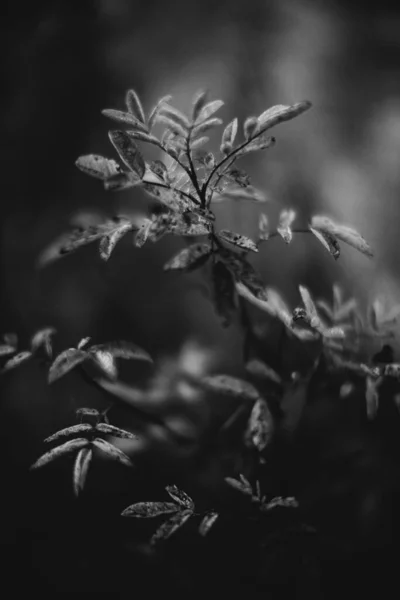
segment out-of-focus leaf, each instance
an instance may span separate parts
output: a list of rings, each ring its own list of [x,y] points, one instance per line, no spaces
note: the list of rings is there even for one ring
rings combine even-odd
[[[269,239],[269,221],[267,215],[263,213],[262,212],[259,216],[259,233],[258,237],[260,241],[265,241]]]
[[[100,438],[95,438],[91,444],[100,450],[110,458],[117,461],[124,465],[129,467],[133,467],[133,464],[130,458],[123,452],[108,442]]]
[[[141,404],[145,402],[147,398],[146,393],[139,389],[128,385],[118,381],[112,381],[102,378],[104,379],[96,379],[96,382],[105,390],[111,394],[122,400],[135,408],[137,404]]]
[[[93,452],[91,447],[85,447],[80,450],[77,455],[75,461],[73,471],[73,487],[75,496],[79,496],[79,494],[83,491],[86,481],[89,467],[93,456]]]
[[[265,111],[258,117],[257,132],[264,132],[269,129],[278,124],[292,119],[303,113],[311,107],[311,102],[307,101],[302,101],[291,106],[281,105],[277,105],[270,108]]]
[[[219,238],[220,238],[224,241],[234,245],[244,250],[249,251],[258,252],[258,248],[254,241],[247,237],[229,230],[223,229],[225,230],[220,230],[217,234]]]
[[[16,348],[7,344],[1,344],[0,347],[0,357],[5,356],[12,354],[13,354],[16,352]]]
[[[124,163],[137,175],[139,179],[143,179],[146,169],[145,161],[139,149],[131,137],[125,131],[113,130],[108,133],[111,141]]]
[[[160,110],[163,105],[168,103],[172,99],[172,95],[166,95],[161,98],[156,104],[152,110],[148,118],[148,126],[150,130],[151,130],[155,122],[157,116]]]
[[[101,111],[103,115],[115,121],[129,125],[141,131],[146,132],[148,131],[148,127],[144,124],[131,113],[113,109],[105,109]]]
[[[172,106],[165,103],[160,109],[159,114],[166,117],[181,127],[186,133],[190,126],[190,121],[186,115],[183,112]]]
[[[203,106],[203,107],[199,113],[197,118],[194,125],[198,125],[209,119],[213,114],[221,108],[225,103],[221,100],[215,100],[210,102]]]
[[[329,218],[325,216],[314,216],[311,221],[311,227],[315,230],[323,234],[326,234],[334,238],[336,238],[344,242],[358,250],[365,255],[369,257],[373,257],[373,253],[371,248],[364,238],[355,230],[351,227],[335,223]]]
[[[37,352],[42,346],[48,358],[52,358],[52,337],[56,332],[55,328],[51,327],[47,327],[40,330],[35,333],[31,340],[31,345],[30,343],[32,353]]]
[[[380,377],[378,379],[368,376],[366,378],[366,389],[365,393],[366,401],[366,407],[367,415],[368,419],[373,420],[376,416],[378,410],[379,404],[379,397],[378,388],[382,381]]]
[[[266,202],[267,198],[265,194],[252,186],[248,186],[245,188],[239,186],[237,187],[229,187],[218,193],[213,196],[213,202],[220,202],[226,200],[244,200],[256,202]]]
[[[118,438],[125,439],[137,439],[137,436],[130,432],[119,428],[114,426],[107,423],[98,423],[96,426],[96,431],[105,434],[111,435]]]
[[[237,399],[249,401],[254,401],[258,400],[260,396],[256,388],[248,382],[229,375],[220,374],[205,377],[202,381],[203,387],[208,391],[215,393],[227,395]]]
[[[82,448],[88,447],[91,443],[85,438],[79,438],[70,440],[59,446],[42,455],[30,468],[32,470],[42,467],[55,460],[58,458],[68,455]]]
[[[179,529],[183,526],[192,515],[193,514],[191,510],[182,510],[177,513],[160,527],[152,537],[150,543],[154,545],[159,542],[167,539]]]
[[[139,185],[141,181],[137,174],[131,171],[127,172],[122,171],[115,175],[104,181],[104,186],[105,190],[113,192],[123,191]]]
[[[58,440],[62,438],[81,433],[82,434],[90,432],[93,430],[93,426],[89,424],[86,423],[82,424],[77,424],[60,430],[48,437],[43,441],[46,443],[50,443],[54,441]]]
[[[266,511],[265,512],[277,507],[290,508],[297,508],[299,505],[298,501],[293,497],[279,497],[274,498],[267,503],[263,503],[261,507],[260,507],[262,512]]]
[[[400,379],[400,364],[398,363],[392,363],[384,366],[383,370],[383,374],[384,376],[393,378],[399,381]]]
[[[202,520],[199,526],[199,531],[200,535],[205,536],[210,530],[217,520],[219,516],[219,513],[215,511],[211,511],[205,515]]]
[[[33,356],[32,352],[28,351],[21,351],[6,362],[0,372],[3,373],[11,370],[19,366],[24,363],[28,360]]]
[[[211,253],[211,246],[206,243],[197,243],[185,248],[179,252],[164,265],[164,270],[180,270],[191,271],[203,265],[209,257]]]
[[[247,432],[246,433],[246,439],[250,441],[257,449],[260,452],[264,450],[271,440],[274,428],[273,419],[267,403],[264,399],[258,398],[254,405],[249,419]]]
[[[237,480],[233,478],[229,477],[225,477],[225,481],[232,487],[237,490],[246,495],[251,496],[253,495],[253,492],[252,487],[249,481],[242,475],[240,475],[240,480]]]
[[[181,490],[175,485],[169,485],[165,488],[170,497],[175,501],[183,507],[189,509],[194,510],[194,503],[192,499],[188,494]]]
[[[116,245],[124,236],[127,232],[133,230],[133,226],[131,222],[126,222],[121,224],[121,226],[113,231],[112,233],[101,238],[99,248],[100,253],[100,257],[105,261],[109,259]]]
[[[3,341],[5,345],[13,347],[16,351],[18,344],[18,336],[14,333],[9,332],[2,335],[2,341]]]
[[[235,302],[235,296],[236,296],[234,280],[230,271],[221,261],[217,261],[212,266],[213,303],[214,303],[217,314],[222,318],[222,325],[226,328],[231,322],[232,316],[236,309]]]
[[[137,360],[144,360],[149,362],[153,362],[151,356],[144,350],[138,346],[130,342],[119,340],[91,346],[89,353],[95,353],[101,351],[110,353],[113,357],[117,358]]]
[[[293,236],[291,227],[296,217],[296,212],[292,210],[288,210],[284,209],[281,213],[279,217],[279,223],[277,229],[277,231],[286,243],[290,243]]]
[[[87,174],[102,180],[106,180],[122,172],[120,165],[115,160],[106,158],[99,155],[91,154],[89,155],[81,156],[76,160],[75,165],[82,171]]]
[[[89,336],[81,339],[77,346],[78,349],[83,349],[88,344],[91,339],[91,337]]]
[[[69,348],[58,355],[50,367],[48,374],[48,383],[52,383],[69,372],[78,365],[84,362],[88,356],[87,352],[73,348]]]
[[[131,114],[138,120],[143,123],[145,123],[145,117],[142,105],[138,96],[136,92],[132,89],[126,92],[125,101],[127,107],[130,114]]]
[[[304,286],[299,285],[300,294],[305,307],[310,326],[314,329],[319,330],[323,327],[314,302],[308,289]]]
[[[256,359],[251,359],[246,365],[246,370],[252,375],[262,379],[271,381],[278,384],[282,383],[281,377],[269,366],[260,360]]]
[[[144,245],[148,238],[153,221],[149,219],[146,218],[143,222],[141,226],[136,232],[134,239],[134,244],[136,247],[140,248]]]
[[[330,234],[326,232],[319,231],[310,225],[309,228],[314,235],[333,257],[336,261],[340,255],[340,246],[336,238]]]
[[[254,296],[261,299],[266,300],[267,296],[266,287],[260,275],[246,259],[245,257],[240,255],[225,248],[219,250],[219,256],[232,273],[236,281],[239,282],[249,289]]]
[[[146,518],[153,518],[161,515],[175,513],[181,510],[179,506],[173,503],[169,502],[138,502],[127,507],[120,515],[125,517]]]

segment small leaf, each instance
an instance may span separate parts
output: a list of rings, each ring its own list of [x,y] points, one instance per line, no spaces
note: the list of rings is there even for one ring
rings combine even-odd
[[[202,108],[195,122],[195,126],[207,120],[217,111],[225,104],[222,100],[216,100],[208,103]]]
[[[119,462],[124,465],[129,467],[133,467],[133,464],[130,458],[123,452],[108,442],[100,438],[95,438],[92,442],[94,446],[100,450],[110,458]]]
[[[188,130],[175,120],[163,112],[160,112],[156,118],[156,123],[161,123],[167,126],[169,132],[172,132],[177,139],[172,138],[164,141],[162,141],[162,146],[166,152],[175,157],[179,154],[178,149],[184,149],[184,141],[188,134]]]
[[[36,352],[42,347],[43,347],[48,358],[51,358],[52,354],[52,337],[57,331],[52,327],[48,327],[40,330],[35,333],[31,340],[31,345],[30,343],[32,353]]]
[[[118,376],[118,371],[115,360],[114,356],[109,352],[102,350],[98,350],[94,352],[91,351],[88,355],[92,360],[92,364],[99,368],[103,374],[107,375],[111,380],[116,380]]]
[[[106,180],[122,172],[122,169],[114,159],[108,159],[98,155],[91,154],[89,155],[81,156],[76,160],[75,165],[82,171],[87,174],[102,180]]]
[[[0,357],[5,356],[12,354],[13,354],[16,352],[16,348],[7,344],[1,344],[0,347]]]
[[[136,140],[145,142],[156,146],[160,148],[162,148],[162,146],[160,140],[154,136],[150,134],[140,131],[131,130],[127,130],[126,133],[128,136]]]
[[[284,209],[281,213],[279,217],[279,223],[277,229],[277,231],[284,241],[288,244],[291,242],[293,236],[291,228],[292,224],[296,217],[296,212],[292,210],[288,210]]]
[[[150,130],[151,130],[155,122],[157,116],[159,112],[163,105],[168,103],[172,99],[172,95],[166,95],[161,98],[156,104],[152,110],[149,116],[148,121],[148,126]]]
[[[148,131],[147,127],[143,123],[130,113],[112,109],[105,109],[101,111],[103,115],[115,121],[129,125],[144,132]]]
[[[143,360],[153,362],[151,356],[144,350],[138,346],[130,342],[120,340],[120,341],[107,342],[103,344],[94,345],[90,348],[89,353],[96,353],[100,351],[110,353],[115,358],[138,360]]]
[[[261,241],[265,241],[269,239],[269,221],[267,215],[263,213],[262,212],[259,216],[259,240]]]
[[[129,135],[124,131],[114,130],[109,132],[109,136],[111,141],[124,163],[137,175],[139,179],[143,179],[146,169],[145,162],[137,146]]]
[[[246,438],[256,447],[259,452],[263,451],[269,443],[272,437],[274,427],[273,426],[273,420],[267,402],[260,397],[255,403],[252,410],[248,424],[248,428],[246,434]]]
[[[298,501],[293,497],[279,497],[274,498],[267,503],[263,503],[261,507],[262,512],[270,510],[277,507],[290,508],[297,508],[299,505]]]
[[[239,480],[229,477],[225,477],[225,480],[230,486],[244,494],[250,496],[254,495],[253,494],[252,486],[251,485],[245,477],[241,475]]]
[[[89,336],[81,339],[77,346],[77,349],[83,349],[88,344],[91,339],[91,337]]]
[[[78,424],[62,429],[48,437],[43,441],[46,443],[50,443],[59,439],[80,433],[87,433],[93,431],[93,426],[89,424],[85,423],[86,424]]]
[[[219,238],[220,238],[224,241],[234,245],[244,250],[249,251],[258,252],[258,248],[254,241],[247,237],[225,229],[224,230],[220,230],[217,234]]]
[[[254,376],[271,381],[278,384],[282,383],[281,377],[269,366],[260,360],[256,359],[251,359],[246,365],[246,370]]]
[[[141,184],[141,180],[138,178],[137,174],[131,171],[127,172],[122,172],[122,171],[114,176],[109,178],[104,182],[104,186],[105,190],[114,192],[123,191],[139,185]]]
[[[277,105],[270,108],[263,112],[258,118],[257,132],[263,132],[282,122],[290,120],[303,113],[311,107],[311,102],[307,101],[302,101],[291,106],[281,105]]]
[[[314,235],[333,257],[336,261],[340,255],[340,245],[335,237],[325,232],[321,232],[314,228],[310,226],[309,227],[310,230]]]
[[[211,246],[206,243],[197,243],[185,248],[179,252],[164,265],[164,270],[180,270],[191,271],[203,265],[209,257],[211,253]]]
[[[192,137],[195,137],[206,132],[215,127],[222,125],[223,121],[221,119],[217,118],[213,118],[204,121],[194,127],[192,131]]]
[[[160,109],[159,114],[160,115],[167,117],[176,124],[180,126],[186,133],[190,126],[190,121],[186,115],[183,112],[172,106],[165,103]]]
[[[269,148],[275,145],[276,141],[275,137],[269,136],[263,136],[261,135],[250,142],[240,150],[236,154],[237,157],[243,156],[252,152],[261,151]]]
[[[310,326],[314,329],[319,330],[323,327],[314,302],[309,291],[306,287],[300,285],[299,288],[300,294],[304,304],[309,321]]]
[[[224,394],[233,398],[242,400],[255,401],[259,399],[259,394],[256,388],[248,382],[228,375],[221,374],[217,375],[207,376],[202,380],[204,388],[208,391],[219,394]]]
[[[125,98],[125,102],[129,112],[131,114],[138,120],[143,123],[145,123],[145,117],[142,105],[138,96],[136,92],[132,89],[127,91]]]
[[[371,248],[364,238],[355,230],[347,226],[334,223],[330,218],[323,216],[314,216],[311,221],[311,227],[321,233],[338,239],[344,242],[358,250],[365,255],[369,257],[373,257],[373,253]]]
[[[157,517],[161,515],[175,513],[180,511],[180,507],[174,503],[168,502],[138,502],[127,507],[120,515],[125,517],[146,518],[152,518]]]
[[[151,545],[154,545],[159,542],[167,539],[179,529],[183,526],[192,515],[193,514],[191,510],[182,510],[177,513],[160,527],[152,537],[150,541]]]
[[[137,436],[132,433],[106,423],[99,423],[95,426],[96,431],[104,434],[108,434],[118,438],[125,439],[137,439]]]
[[[266,202],[267,198],[265,194],[252,186],[248,186],[245,188],[240,186],[236,187],[231,187],[223,189],[220,193],[213,195],[213,203],[222,201],[227,200],[244,200],[256,202]]]
[[[174,500],[179,504],[184,507],[193,510],[194,508],[194,503],[191,497],[174,485],[170,485],[165,488],[167,492],[171,497]]]
[[[80,450],[77,455],[75,461],[73,471],[73,488],[76,497],[82,492],[86,482],[89,467],[92,459],[93,453],[92,449],[89,447],[85,447]]]
[[[156,160],[151,162],[149,166],[152,172],[157,175],[158,178],[164,181],[167,177],[168,171],[167,166],[160,160]]]
[[[132,230],[133,226],[131,222],[122,223],[120,227],[115,229],[112,233],[101,238],[99,248],[100,253],[100,257],[105,261],[109,259],[116,245],[124,236],[127,232]]]
[[[145,219],[142,224],[140,228],[137,231],[134,238],[134,245],[139,248],[140,248],[144,245],[148,238],[153,221],[149,219]]]
[[[211,511],[204,516],[201,522],[199,527],[199,531],[200,535],[204,536],[206,535],[217,520],[219,516],[219,512]]]
[[[250,263],[247,261],[245,257],[224,248],[219,250],[219,255],[220,257],[232,273],[236,281],[241,283],[248,288],[255,297],[265,300],[267,299],[267,295],[265,285],[260,276]]]
[[[52,383],[58,379],[66,374],[78,365],[82,363],[86,360],[88,356],[86,352],[75,348],[69,348],[58,355],[50,367],[48,374],[48,384]]]
[[[82,448],[88,447],[90,443],[86,438],[78,438],[66,442],[60,446],[57,447],[42,455],[30,468],[30,471],[44,466],[58,458],[65,456],[73,452]]]
[[[192,113],[192,120],[195,121],[199,116],[201,111],[207,102],[208,95],[208,91],[206,90],[199,90],[195,95],[193,99],[192,106],[193,104]]]
[[[258,121],[257,117],[251,116],[245,119],[243,126],[243,130],[245,139],[248,140],[252,137],[256,130],[258,125]]]
[[[238,119],[234,118],[225,128],[222,135],[221,146],[220,150],[223,154],[229,154],[233,147],[234,142],[237,134],[238,128]]]
[[[1,370],[1,374],[15,368],[19,366],[24,363],[32,357],[33,355],[31,352],[27,351],[21,351],[6,362]]]

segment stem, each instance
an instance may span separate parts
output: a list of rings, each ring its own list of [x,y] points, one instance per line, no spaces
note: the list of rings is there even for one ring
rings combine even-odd
[[[178,193],[181,194],[189,199],[195,203],[195,204],[200,205],[200,202],[193,196],[189,193],[183,191],[166,184],[159,182],[153,182],[142,180],[143,185],[144,184],[153,185],[157,187],[161,187]]]
[[[189,169],[188,173],[191,180],[195,188],[200,200],[199,204],[205,209],[205,196],[202,200],[202,191],[200,188],[195,169],[191,154],[190,144],[192,132],[192,125],[189,130],[188,135],[186,139],[186,152],[189,164]]]

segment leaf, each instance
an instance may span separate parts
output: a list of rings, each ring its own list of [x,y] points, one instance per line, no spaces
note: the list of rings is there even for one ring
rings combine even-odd
[[[355,230],[347,226],[335,223],[329,218],[325,216],[314,216],[311,221],[311,228],[312,228],[321,233],[326,237],[326,235],[336,238],[344,242],[358,250],[365,255],[369,257],[373,257],[373,253],[371,248],[364,238]]]
[[[99,248],[100,253],[100,257],[105,261],[109,259],[116,245],[124,236],[127,232],[132,230],[133,224],[129,222],[126,222],[121,224],[120,228],[117,228],[110,234],[101,238]]]
[[[222,100],[215,100],[205,104],[201,110],[195,122],[195,126],[207,120],[217,111],[225,104]]]
[[[111,394],[122,400],[131,406],[136,407],[136,405],[145,402],[147,398],[146,394],[141,390],[120,382],[115,382],[104,379],[96,380],[96,381],[102,388]]]
[[[263,213],[262,212],[259,216],[259,235],[258,237],[260,241],[265,241],[269,239],[269,221],[267,215]]]
[[[256,388],[248,382],[229,375],[220,374],[205,377],[202,381],[204,388],[208,391],[219,394],[224,394],[233,398],[248,401],[257,401],[260,396]]]
[[[8,332],[2,335],[2,339],[5,345],[13,347],[16,351],[18,344],[18,338],[16,334]]]
[[[251,496],[253,495],[253,492],[252,487],[248,480],[242,475],[240,475],[240,480],[237,480],[233,478],[229,477],[225,477],[225,481],[232,487],[237,490],[246,495]]]
[[[1,344],[0,347],[0,357],[5,356],[12,354],[13,354],[16,352],[16,348],[7,344]]]
[[[24,363],[32,357],[33,355],[31,352],[27,351],[21,351],[6,362],[1,370],[1,374],[15,368],[19,366]]]
[[[130,432],[106,423],[99,423],[95,426],[96,431],[104,434],[108,434],[118,438],[125,439],[137,439],[137,436]]]
[[[81,339],[77,346],[78,349],[83,349],[88,344],[91,339],[91,337],[89,336]]]
[[[115,121],[129,125],[135,128],[144,132],[148,132],[147,126],[143,124],[143,123],[130,113],[112,109],[105,109],[101,111],[103,115]]]
[[[127,130],[126,133],[128,136],[136,140],[141,141],[152,144],[162,149],[162,145],[159,139],[152,135],[141,131],[129,130]]]
[[[165,151],[176,158],[179,154],[178,149],[184,149],[185,145],[184,141],[188,134],[188,130],[179,123],[174,119],[171,119],[168,115],[161,111],[156,118],[156,123],[161,123],[167,126],[169,132],[172,132],[177,139],[172,138],[164,141],[162,145]]]
[[[150,362],[153,362],[151,356],[144,350],[138,346],[130,342],[124,341],[114,341],[96,345],[95,345],[90,348],[89,353],[96,353],[100,351],[110,353],[115,358],[119,358],[131,360],[142,360]]]
[[[192,141],[191,143],[191,147],[192,153],[196,150],[197,150],[202,146],[209,142],[210,138],[206,136],[203,136]],[[197,156],[196,153],[195,156]]]
[[[180,270],[191,271],[203,265],[209,257],[211,253],[211,246],[206,243],[197,243],[185,248],[179,252],[164,265],[164,270]]]
[[[230,271],[221,261],[217,261],[212,266],[213,300],[217,314],[222,318],[222,324],[225,328],[230,324],[232,315],[236,311],[235,300],[235,295],[236,295],[233,277]]]
[[[87,433],[93,431],[93,426],[89,424],[85,423],[86,424],[78,424],[62,429],[43,440],[45,443],[49,443],[71,435],[75,435],[79,433]]]
[[[132,114],[136,119],[144,124],[145,122],[145,117],[142,105],[138,96],[136,92],[132,89],[126,92],[125,101],[127,107],[130,114]]]
[[[206,90],[199,90],[195,95],[192,102],[193,107],[192,110],[192,120],[195,121],[199,116],[201,111],[207,102],[208,95],[208,91]]]
[[[307,315],[309,319],[309,323],[312,328],[318,330],[318,331],[322,329],[322,325],[321,320],[318,314],[316,307],[309,291],[306,287],[300,285],[299,288],[300,294],[306,310]]]
[[[266,287],[260,276],[246,259],[245,257],[224,248],[219,250],[219,255],[220,257],[232,273],[236,281],[241,283],[249,289],[255,297],[265,300],[267,299]]]
[[[180,510],[179,506],[173,503],[169,502],[138,502],[127,507],[120,515],[125,517],[146,518],[153,518],[161,515],[175,513]]]
[[[43,346],[47,357],[52,358],[52,337],[56,332],[55,328],[51,327],[47,327],[40,330],[35,333],[31,340],[30,344],[32,353],[37,352]]]
[[[175,485],[169,485],[165,488],[170,497],[183,507],[189,509],[194,510],[194,503],[192,499],[185,492],[181,490]]]
[[[77,455],[75,461],[73,471],[73,487],[75,496],[79,496],[79,495],[83,490],[87,477],[88,471],[93,454],[92,448],[86,447],[80,450]]]
[[[200,535],[204,536],[206,535],[217,520],[219,516],[219,513],[215,511],[211,511],[205,515],[202,520],[199,527],[199,531]]]
[[[139,149],[130,136],[124,131],[114,130],[109,132],[109,137],[111,141],[124,163],[137,175],[139,179],[143,179],[146,169],[145,162],[141,154]]]
[[[354,298],[350,298],[347,302],[343,303],[341,307],[336,311],[335,316],[335,321],[337,322],[342,321],[348,318],[353,312],[357,310],[357,302]]]
[[[108,442],[100,438],[95,438],[92,443],[94,446],[100,450],[110,458],[119,462],[124,465],[129,467],[133,467],[133,464],[130,458],[123,452]]]
[[[266,202],[267,198],[264,193],[257,189],[252,186],[247,186],[246,188],[240,187],[234,187],[226,188],[219,193],[213,196],[213,202],[220,202],[226,200],[244,200],[256,202]]]
[[[36,469],[46,465],[51,462],[59,458],[81,449],[89,446],[90,442],[85,438],[78,438],[76,439],[70,440],[61,445],[54,448],[48,452],[44,454],[32,465],[31,464],[30,470]]]
[[[234,245],[244,250],[249,251],[258,252],[257,246],[254,241],[247,237],[228,230],[223,229],[225,230],[221,230],[217,233],[218,237],[224,241]]]
[[[273,420],[267,403],[263,398],[258,398],[253,407],[249,420],[246,434],[246,438],[256,447],[259,452],[263,451],[269,443],[272,437],[273,431]]]
[[[223,154],[229,154],[233,147],[234,142],[237,134],[238,128],[238,119],[234,118],[225,128],[222,135],[220,150]]]
[[[340,255],[340,247],[338,242],[336,238],[329,234],[325,232],[321,232],[314,228],[309,225],[309,229],[320,242],[328,251],[333,257],[336,261]]]
[[[136,231],[134,239],[134,244],[136,247],[140,248],[144,245],[148,238],[153,221],[149,219],[145,219],[142,224],[140,228]]]
[[[264,132],[269,129],[278,124],[292,119],[309,109],[313,105],[308,101],[303,101],[290,106],[282,105],[277,105],[270,108],[263,112],[258,118],[257,132]]]
[[[277,231],[284,241],[288,244],[291,242],[293,236],[291,228],[292,224],[296,217],[295,211],[291,210],[283,210],[280,214],[279,219],[279,223],[277,229]]]
[[[154,545],[159,542],[167,539],[186,523],[187,521],[193,514],[191,510],[182,510],[177,513],[170,519],[163,524],[156,532],[152,537],[150,541],[151,545]]]
[[[97,351],[88,353],[88,357],[92,359],[92,364],[99,368],[102,373],[108,376],[111,380],[116,380],[118,376],[118,371],[115,359],[111,353],[103,350],[99,350]]]
[[[298,501],[293,497],[283,497],[279,496],[274,498],[270,501],[268,503],[264,503],[261,507],[262,512],[270,510],[277,507],[290,508],[297,508],[299,505]]]
[[[217,118],[213,118],[204,121],[201,123],[195,126],[192,131],[192,137],[195,137],[215,127],[222,125],[223,121],[221,119]]]
[[[160,110],[163,105],[168,103],[172,99],[172,95],[166,95],[161,98],[156,104],[152,110],[148,118],[148,126],[150,130],[151,130],[155,122],[157,116]]]
[[[247,144],[243,148],[236,152],[236,156],[239,157],[247,154],[253,152],[259,151],[270,148],[275,145],[276,141],[275,137],[269,136],[263,136],[261,135],[253,140]]]
[[[247,363],[245,368],[248,372],[254,376],[271,381],[278,384],[282,383],[281,377],[269,366],[260,360],[256,359],[252,359]]]
[[[76,161],[75,164],[80,170],[87,174],[102,180],[106,180],[122,172],[120,165],[115,160],[102,157],[103,156],[92,154],[79,157]]]
[[[114,192],[121,191],[137,186],[141,184],[141,180],[137,177],[136,173],[130,171],[128,172],[122,172],[108,179],[104,182],[104,186],[105,190]]]
[[[48,374],[48,383],[50,384],[63,376],[87,359],[88,355],[85,351],[74,348],[69,348],[58,355],[50,367]]]
[[[376,379],[367,375],[366,380],[366,389],[365,393],[366,403],[367,417],[371,420],[375,418],[379,405],[379,397],[378,388],[381,383],[382,379],[380,378]]]
[[[190,128],[190,121],[186,115],[181,111],[174,107],[168,104],[164,104],[160,109],[159,114],[166,117],[184,130],[186,135],[187,130]]]

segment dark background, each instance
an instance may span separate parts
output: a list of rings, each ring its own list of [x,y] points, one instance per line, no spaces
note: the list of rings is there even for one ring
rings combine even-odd
[[[400,172],[400,10],[393,1],[376,4],[321,1],[173,1],[83,0],[8,4],[0,26],[3,91],[1,95],[2,161],[0,331],[16,331],[24,348],[35,330],[48,324],[57,328],[56,351],[60,351],[90,334],[95,342],[117,339],[133,340],[158,358],[178,352],[183,342],[191,338],[217,350],[221,368],[234,370],[240,359],[240,336],[236,328],[222,329],[210,303],[195,288],[202,276],[165,276],[161,266],[182,243],[169,237],[138,250],[125,238],[105,266],[92,245],[38,272],[34,262],[39,254],[65,228],[76,209],[95,210],[111,215],[120,210],[143,210],[147,203],[139,191],[110,195],[99,183],[75,169],[76,157],[90,152],[113,156],[106,132],[112,126],[99,112],[106,107],[122,108],[125,89],[134,87],[148,110],[163,94],[172,93],[176,107],[186,110],[196,89],[204,87],[226,103],[221,114],[225,121],[259,113],[273,104],[312,100],[313,110],[276,130],[277,147],[246,165],[254,183],[271,197],[267,210],[273,222],[283,207],[295,207],[302,223],[313,213],[325,213],[360,230],[377,252],[373,262],[346,248],[337,264],[307,236],[298,236],[288,248],[275,238],[254,260],[269,285],[278,287],[292,304],[298,302],[297,284],[304,283],[318,295],[328,296],[333,280],[360,299],[361,305],[381,294],[390,305],[400,297],[397,263]],[[78,510],[69,496],[69,466],[34,484],[25,474],[28,466],[42,450],[41,439],[72,420],[75,407],[105,401],[74,374],[50,390],[39,367],[29,364],[1,380],[2,486],[2,533],[6,558],[4,569],[17,598],[27,586],[53,598],[75,593],[77,581],[83,581],[82,593],[114,593],[112,574],[118,579],[118,593],[135,594],[134,576],[144,585],[147,573],[117,560],[121,525],[112,515],[132,500],[130,485],[117,482],[117,500],[102,481]],[[321,570],[323,583],[316,596],[351,592],[391,583],[391,560],[395,560],[398,513],[397,414],[392,415],[391,431],[361,425],[347,431],[327,399],[322,405],[316,431],[333,422],[323,450],[338,457],[326,475],[322,452],[319,469],[305,471],[301,488],[328,536],[335,530],[334,542],[321,551],[328,566]],[[255,236],[259,206],[238,204],[217,208],[220,225]],[[107,522],[102,555],[90,555],[100,538],[97,529],[102,514]],[[140,476],[149,494],[160,483],[155,474]],[[349,445],[361,446],[361,458],[349,459]],[[179,452],[172,452],[175,472],[182,472]],[[104,555],[114,555],[108,575]],[[81,532],[86,526],[90,542],[85,542]],[[104,586],[95,582],[104,575]]]

